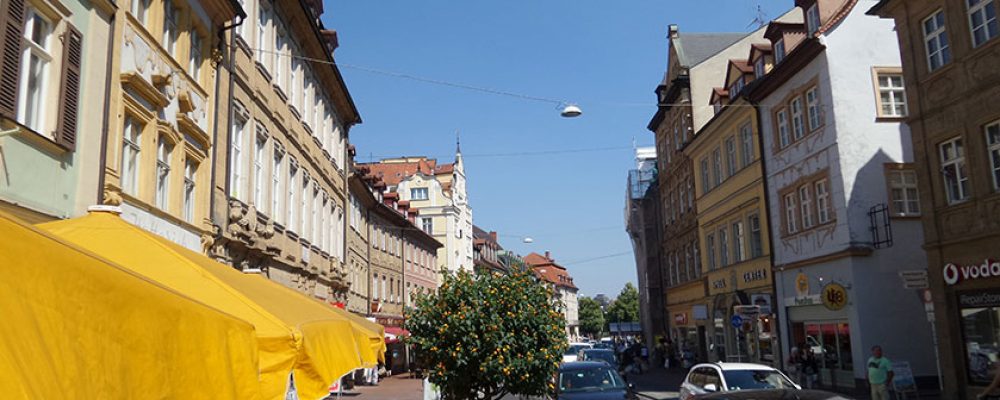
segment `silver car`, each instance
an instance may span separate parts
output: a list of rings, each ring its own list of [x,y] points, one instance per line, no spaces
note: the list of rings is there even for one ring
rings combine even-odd
[[[699,395],[718,392],[727,392],[757,389],[801,389],[795,383],[780,371],[769,366],[757,364],[741,363],[704,363],[693,366],[681,386],[680,391],[680,400],[688,400]]]

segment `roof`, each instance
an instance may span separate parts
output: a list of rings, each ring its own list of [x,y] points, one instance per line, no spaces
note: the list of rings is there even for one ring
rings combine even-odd
[[[761,364],[745,363],[717,362],[719,363],[705,363],[696,365],[695,367],[702,366],[712,366],[717,367],[724,371],[733,370],[775,370],[773,367]]]
[[[577,289],[571,276],[564,267],[557,264],[550,258],[533,252],[524,257],[524,261],[531,267],[539,278],[544,280],[557,286],[569,288],[573,289]]]
[[[746,59],[731,59],[730,62],[731,65],[736,67],[739,70],[744,73],[753,73],[753,66],[748,63]]]
[[[428,159],[425,157],[418,157],[416,158],[411,158],[401,162],[385,160],[375,163],[364,163],[359,165],[368,169],[370,174],[381,179],[389,186],[397,186],[402,180],[418,173],[426,175],[451,174],[454,170],[454,164],[437,164],[437,159]]]
[[[691,67],[697,65],[723,50],[748,35],[748,33],[678,33],[678,37],[671,41],[678,56],[678,61],[681,66],[686,67]]]
[[[574,371],[579,370],[601,368],[605,369],[610,368],[608,364],[602,361],[576,361],[562,364],[559,369],[561,371]]]

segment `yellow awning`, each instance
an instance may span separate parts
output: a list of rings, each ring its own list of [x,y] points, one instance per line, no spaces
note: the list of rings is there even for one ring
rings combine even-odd
[[[348,322],[332,320],[309,320],[309,314],[298,311],[297,303],[289,298],[258,287],[253,291],[237,289],[233,284],[247,282],[243,274],[132,225],[112,213],[95,212],[85,217],[43,224],[39,226],[164,285],[253,324],[257,330],[260,355],[261,389],[264,399],[284,399],[289,371],[294,371],[299,396],[304,399],[317,399],[325,396],[329,385],[341,376],[361,365],[360,356]]]
[[[378,362],[385,363],[385,354],[386,350],[385,337],[385,331],[384,326],[368,320],[365,318],[345,310],[339,308],[333,307],[334,311],[352,320],[360,329],[364,334],[367,339],[372,350],[376,354]]]
[[[0,391],[5,399],[120,399],[157,397],[183,399],[259,399],[257,353],[250,351],[257,343],[252,325],[196,301],[131,271],[51,236],[0,213],[0,316]]]

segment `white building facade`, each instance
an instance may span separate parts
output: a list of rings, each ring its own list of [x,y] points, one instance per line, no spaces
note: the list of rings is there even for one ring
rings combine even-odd
[[[776,62],[774,69],[749,88],[749,95],[759,108],[774,262],[774,274],[783,354],[795,346],[808,348],[820,356],[820,384],[831,388],[865,390],[866,361],[873,345],[881,345],[890,359],[909,362],[916,377],[935,375],[931,329],[916,291],[904,289],[899,272],[926,266],[922,234],[916,197],[909,131],[902,121],[906,106],[897,102],[892,87],[897,78],[901,81],[899,51],[891,22],[863,15],[875,1],[796,1],[805,15],[805,24],[772,23],[765,35],[771,42]]]

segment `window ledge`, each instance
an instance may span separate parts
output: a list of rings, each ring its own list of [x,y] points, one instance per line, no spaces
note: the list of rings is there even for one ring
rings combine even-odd
[[[52,139],[21,124],[15,121],[4,118],[4,123],[0,125],[4,130],[8,129],[16,129],[18,130],[10,135],[15,136],[29,142],[38,148],[56,156],[60,156],[71,151],[71,150],[56,142]],[[3,144],[2,140],[0,140],[0,144]],[[11,125],[11,128],[6,127]]]
[[[898,123],[905,122],[908,116],[904,115],[905,116],[878,116],[875,118],[875,122],[880,123]]]
[[[259,61],[254,61],[257,71],[264,77],[266,81],[271,81],[272,79],[271,74],[268,72],[266,67]]]
[[[237,47],[245,53],[248,57],[252,58],[252,51],[249,45],[241,35],[237,34],[235,40]]]

